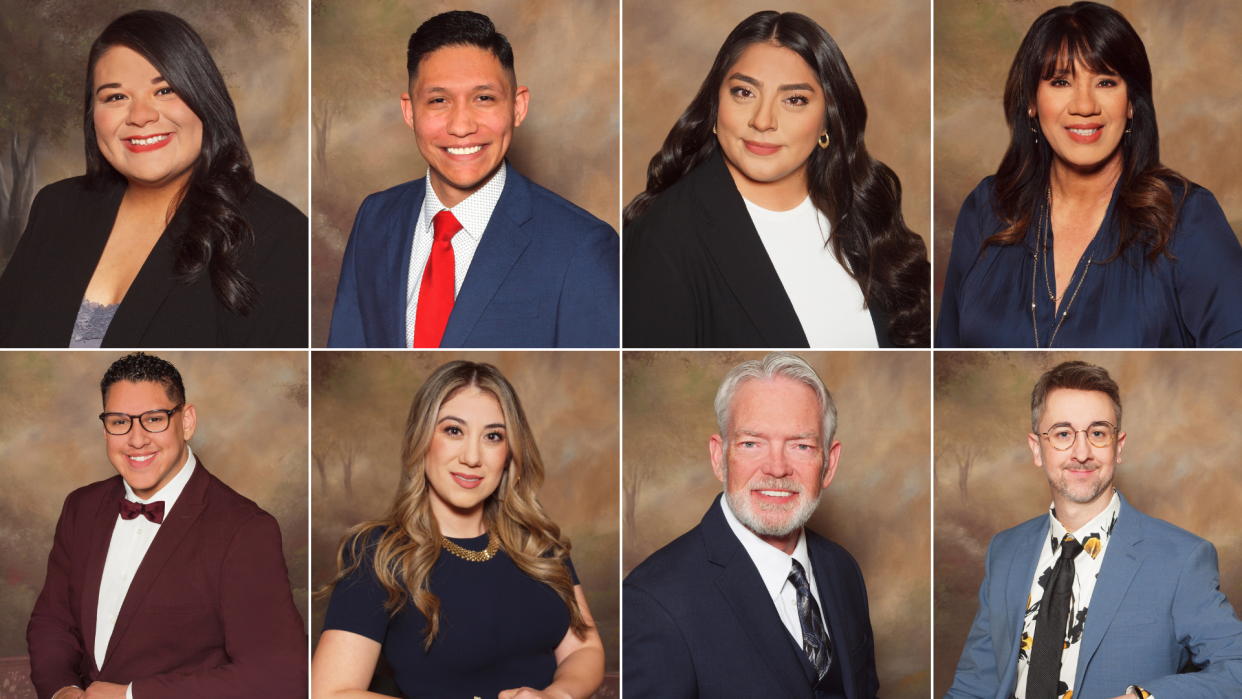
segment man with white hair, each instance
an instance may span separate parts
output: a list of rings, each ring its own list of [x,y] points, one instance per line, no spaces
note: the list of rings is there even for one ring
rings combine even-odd
[[[797,355],[778,352],[736,366],[720,385],[715,402],[719,433],[711,437],[709,447],[713,471],[724,487],[698,526],[644,560],[623,582],[623,684],[626,697],[843,697],[867,699],[877,696],[878,684],[865,586],[859,568],[847,551],[804,527],[835,474],[842,446],[835,440],[836,410],[830,395],[813,369]]]

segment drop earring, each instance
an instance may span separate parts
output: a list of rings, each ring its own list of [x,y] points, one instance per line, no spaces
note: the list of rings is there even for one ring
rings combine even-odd
[[[717,126],[713,125],[712,131],[715,136],[717,133],[716,127]]]
[[[826,131],[821,136],[818,140],[818,144],[821,149],[825,149],[829,146],[830,139]]]

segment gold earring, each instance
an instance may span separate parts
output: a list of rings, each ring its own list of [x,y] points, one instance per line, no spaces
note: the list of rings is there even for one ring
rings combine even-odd
[[[712,128],[712,131],[715,136],[717,133],[716,126],[715,123]]]
[[[818,144],[821,149],[825,149],[828,147],[830,139],[826,131],[821,136],[818,141]]]
[[[1036,146],[1039,142],[1038,131],[1035,127],[1031,127],[1031,130],[1035,135],[1034,139]]]

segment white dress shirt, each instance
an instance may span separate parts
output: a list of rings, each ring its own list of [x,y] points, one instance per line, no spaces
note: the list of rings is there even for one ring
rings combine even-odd
[[[799,206],[789,211],[777,212],[764,209],[745,199],[746,208],[798,317],[811,348],[876,348],[878,343],[870,311],[864,308],[864,297],[859,285],[836,257],[828,243],[831,227],[825,216],[816,209],[808,196]]]
[[[425,195],[416,226],[409,264],[406,319],[406,348],[413,345],[417,305],[423,273],[431,253],[434,236],[433,217],[441,211],[448,209],[463,227],[453,238],[451,244],[454,252],[455,272],[454,300],[459,293],[476,250],[504,188],[507,166],[503,163],[488,183],[452,208],[443,206],[432,188],[429,169],[425,181]]]
[[[722,497],[720,503],[726,520],[756,566],[780,618],[799,649],[803,648],[803,634],[798,612],[796,587],[787,580],[793,568],[792,561],[797,560],[802,566],[808,580],[812,597],[819,608],[825,634],[830,636],[807,548],[805,530],[800,531],[793,555],[788,555],[760,538],[739,521],[727,503],[727,497]]]
[[[130,521],[121,518],[118,512],[107,554],[99,591],[94,654],[98,668],[103,666],[108,645],[131,582],[152,542],[162,526],[154,523],[141,514]],[[148,500],[139,499],[128,484],[124,482],[125,498],[133,502],[144,504],[155,501],[163,501],[165,522],[195,468],[196,461],[187,444],[187,462],[178,474]],[[126,691],[127,699],[133,699],[131,684]]]
[[[1072,693],[1074,684],[1083,632],[1089,620],[1088,613],[1094,589],[1120,508],[1120,499],[1115,489],[1111,501],[1104,510],[1071,535],[1085,549],[1075,557],[1075,576],[1072,585],[1070,612],[1067,622],[1065,643],[1061,657],[1060,679]],[[1037,617],[1044,592],[1044,583],[1050,582],[1052,570],[1060,555],[1060,543],[1070,534],[1055,516],[1055,507],[1049,507],[1049,531],[1042,546],[1024,616],[1024,623],[1017,669],[1015,695],[1017,699],[1025,699],[1027,679]],[[1052,550],[1052,541],[1058,542],[1057,550]]]

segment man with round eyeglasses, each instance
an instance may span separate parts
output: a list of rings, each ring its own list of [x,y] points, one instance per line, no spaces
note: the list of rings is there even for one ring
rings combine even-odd
[[[211,475],[188,446],[197,424],[196,408],[187,402],[182,378],[172,363],[138,352],[114,361],[101,382],[104,410],[99,416],[107,457],[120,476],[77,489],[67,497],[57,528],[44,586],[36,602],[27,629],[32,681],[40,699],[146,699],[167,696],[250,697],[305,697],[308,685],[302,620],[292,598],[278,524],[273,517]]]
[[[1236,697],[1242,693],[1242,623],[1220,590],[1216,550],[1209,541],[1138,511],[1112,486],[1126,441],[1119,387],[1105,369],[1078,360],[1060,364],[1041,376],[1032,393],[1032,432],[1027,435],[1035,466],[1045,471],[1053,501],[1048,513],[994,536],[989,546],[978,610],[947,698],[1088,699],[1095,697]]]

